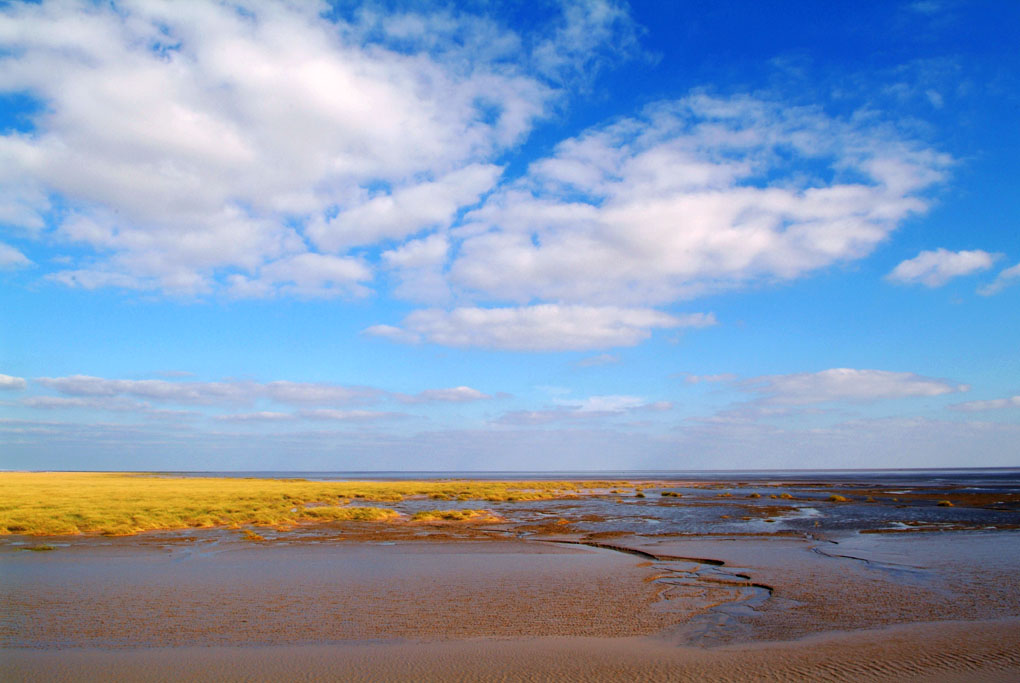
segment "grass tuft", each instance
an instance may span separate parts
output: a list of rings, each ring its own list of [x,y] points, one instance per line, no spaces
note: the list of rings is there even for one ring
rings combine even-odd
[[[944,507],[953,507],[954,505],[951,501],[947,500],[942,500],[937,503],[937,506]]]
[[[828,502],[850,502],[851,499],[841,495],[837,494],[833,494],[828,497]]]
[[[488,510],[459,509],[457,510],[430,510],[417,512],[412,517],[412,522],[455,521],[494,521],[499,519]]]
[[[250,541],[257,542],[262,542],[266,541],[265,537],[258,533],[252,530],[248,529],[241,529],[240,532],[243,538]]]

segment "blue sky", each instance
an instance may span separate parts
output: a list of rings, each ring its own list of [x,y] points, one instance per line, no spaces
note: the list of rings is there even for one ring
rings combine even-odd
[[[7,2],[0,15],[0,469],[509,470],[1020,466],[1020,159],[1019,5],[1011,2],[770,3],[551,2],[435,4],[181,3]]]

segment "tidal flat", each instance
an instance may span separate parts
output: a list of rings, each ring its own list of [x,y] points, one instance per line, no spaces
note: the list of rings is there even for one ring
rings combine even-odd
[[[1017,680],[1020,667],[1020,471],[933,473],[733,473],[712,478],[656,473],[618,473],[602,478],[323,480],[285,476],[221,477],[154,474],[1,473],[0,485],[0,678],[7,680],[550,680]],[[309,514],[322,509],[382,512]]]

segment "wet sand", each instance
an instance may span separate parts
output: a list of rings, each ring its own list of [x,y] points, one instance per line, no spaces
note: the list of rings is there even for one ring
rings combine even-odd
[[[577,538],[547,535],[524,540],[497,540],[486,529],[436,528],[432,540],[411,540],[398,528],[390,540],[348,540],[245,543],[234,534],[79,540],[54,552],[33,553],[6,546],[0,554],[0,680],[661,680],[1016,680],[1020,675],[1020,601],[1016,589],[1018,550],[1012,532],[958,532],[890,537],[854,535],[834,539],[737,537],[688,538],[620,536],[593,546],[558,542]]]
[[[889,681],[999,682],[1016,681],[1020,663],[1020,623],[1015,621],[923,624],[860,632],[831,634],[804,640],[710,649],[672,646],[652,639],[547,637],[503,640],[460,640],[440,642],[394,642],[262,647],[200,647],[112,650],[6,650],[0,664],[0,677],[7,681],[47,680],[52,681],[110,680],[157,681],[206,680],[235,681],[338,680],[361,681],[580,681],[603,680],[638,681],[751,681],[774,680],[836,681],[884,680]]]
[[[661,588],[648,580],[654,573],[629,555],[583,547],[514,541],[362,543],[253,545],[237,541],[199,542],[182,547],[134,547],[127,538],[108,546],[80,546],[51,553],[7,553],[3,558],[0,588],[6,597],[0,639],[3,647],[129,647],[311,643],[392,638],[455,638],[568,635],[605,637],[655,633],[675,620],[672,615],[653,609]]]
[[[1020,490],[1014,478],[989,481],[924,477],[915,482],[848,478],[843,481],[663,481],[548,500],[487,502],[499,522],[414,522],[419,510],[477,508],[479,502],[413,496],[391,503],[400,516],[386,524],[361,522],[249,528],[188,529],[123,536],[0,537],[0,680],[655,680],[1020,681]]]

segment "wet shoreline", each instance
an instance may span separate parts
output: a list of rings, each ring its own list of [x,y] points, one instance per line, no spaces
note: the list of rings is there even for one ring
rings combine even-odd
[[[695,661],[731,681],[806,669],[877,679],[904,672],[933,680],[950,680],[957,670],[990,677],[1020,674],[1020,663],[999,646],[1020,644],[1020,597],[1014,587],[1020,568],[1018,490],[1008,483],[993,491],[931,485],[889,487],[875,483],[660,482],[646,481],[554,500],[494,502],[488,506],[500,521],[352,522],[301,525],[284,530],[259,528],[260,541],[228,528],[149,532],[133,536],[3,537],[0,541],[0,646],[11,681],[34,674],[56,679],[80,665],[96,680],[110,673],[146,680],[137,667],[188,651],[212,673],[231,663],[255,679],[268,678],[266,659],[294,660],[298,673],[327,678],[328,663],[355,678],[440,678],[454,668],[469,680],[482,680],[502,666],[524,667],[529,676],[660,680],[688,671]],[[391,504],[407,520],[422,509],[478,508],[478,502],[411,497]],[[314,650],[323,666],[298,664],[295,652]],[[888,648],[883,628],[902,634],[902,650]],[[389,661],[399,652],[420,668],[401,670]],[[871,674],[854,664],[858,657],[880,657]],[[598,667],[577,670],[570,661],[582,655]],[[735,651],[736,670],[712,653]],[[547,659],[539,668],[527,668],[537,652]],[[46,552],[23,552],[42,544],[55,548]],[[945,644],[921,656],[931,640]],[[949,495],[954,505],[937,505]]]

